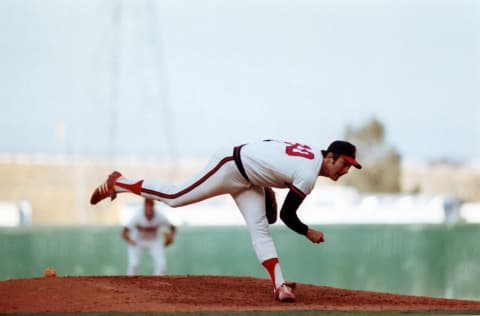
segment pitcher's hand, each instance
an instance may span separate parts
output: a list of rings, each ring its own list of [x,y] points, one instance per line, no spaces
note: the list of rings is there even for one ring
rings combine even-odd
[[[307,232],[306,237],[313,243],[317,243],[324,242],[324,236],[323,232],[319,231],[309,228]]]

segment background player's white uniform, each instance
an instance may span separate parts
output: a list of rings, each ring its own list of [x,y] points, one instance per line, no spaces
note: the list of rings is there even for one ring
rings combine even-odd
[[[163,240],[157,236],[162,227],[168,227],[172,225],[171,223],[161,210],[155,207],[154,212],[154,216],[151,221],[146,218],[143,207],[138,209],[126,226],[129,230],[131,239],[135,241],[135,245],[128,244],[128,266],[127,275],[136,275],[138,272],[138,267],[140,263],[141,257],[144,250],[148,250],[153,260],[154,272],[155,275],[161,275],[165,274],[166,268],[166,261]]]

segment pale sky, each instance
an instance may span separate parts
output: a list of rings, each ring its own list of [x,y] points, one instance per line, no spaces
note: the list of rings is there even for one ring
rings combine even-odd
[[[236,0],[103,1],[1,0],[0,6],[0,111],[3,121],[0,127],[0,153],[53,153],[137,155],[167,155],[173,150],[179,155],[209,155],[216,147],[268,138],[302,142],[325,148],[331,140],[341,138],[347,125],[358,127],[374,116],[387,128],[387,142],[408,159],[480,159],[480,1],[471,0],[321,1]]]

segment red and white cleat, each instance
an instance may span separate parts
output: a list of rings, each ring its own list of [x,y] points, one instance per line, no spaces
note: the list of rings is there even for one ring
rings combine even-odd
[[[284,283],[279,287],[275,290],[274,295],[275,300],[277,300],[281,302],[295,302],[296,298],[294,292],[293,292],[296,286],[296,283],[291,283],[287,282],[285,283]]]
[[[90,202],[93,205],[97,204],[97,203],[106,198],[109,197],[113,200],[116,198],[116,193],[114,189],[114,187],[116,180],[122,176],[120,172],[116,171],[115,171],[111,174],[110,174],[106,181],[96,188],[91,197]]]

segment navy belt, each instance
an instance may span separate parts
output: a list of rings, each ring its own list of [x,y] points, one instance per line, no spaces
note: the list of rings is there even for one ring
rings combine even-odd
[[[240,157],[240,153],[241,149],[245,144],[242,145],[234,147],[233,156],[235,163],[240,172],[244,178],[248,181],[249,181],[249,179],[246,173]]]

